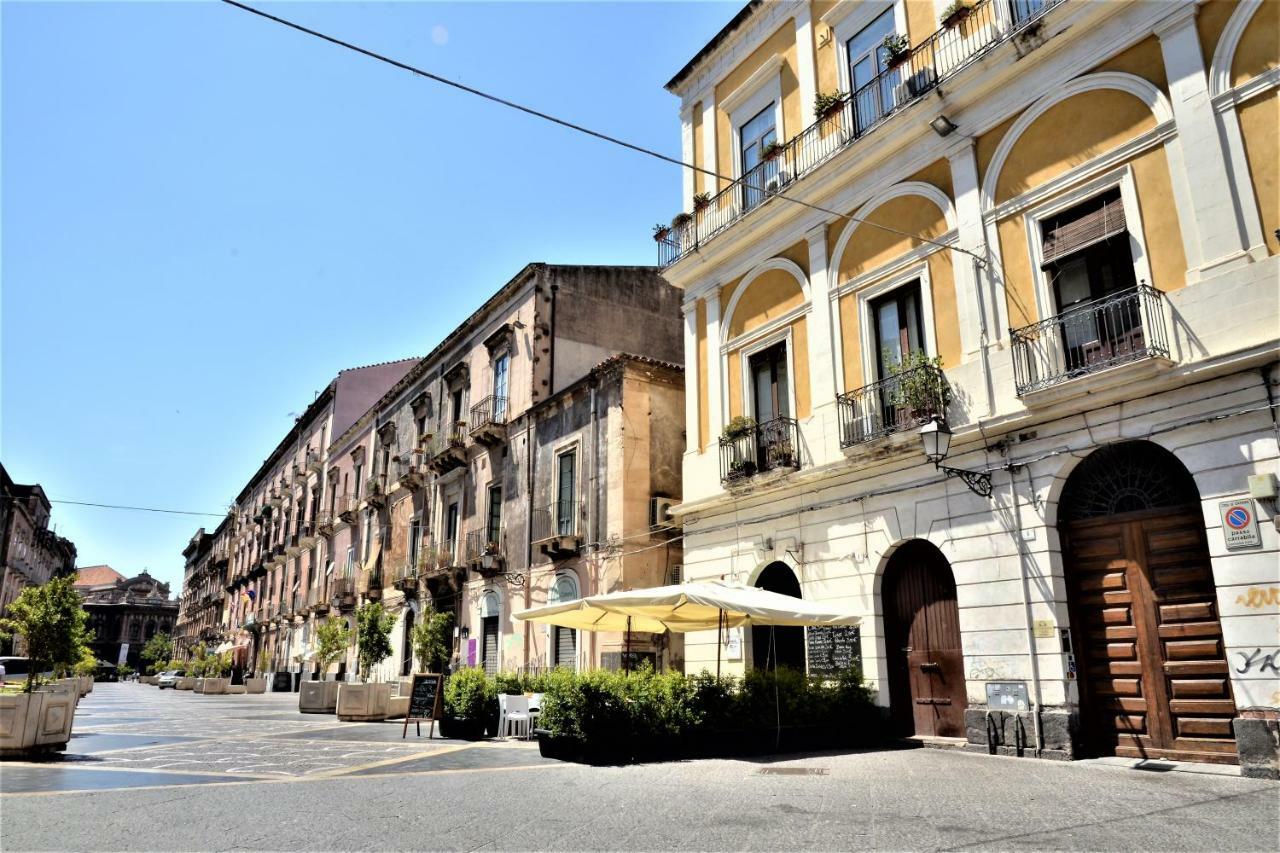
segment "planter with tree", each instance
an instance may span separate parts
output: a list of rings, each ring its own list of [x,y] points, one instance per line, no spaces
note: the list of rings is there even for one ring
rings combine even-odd
[[[330,667],[338,663],[347,653],[351,640],[351,631],[344,619],[331,617],[316,627],[316,643],[313,658],[317,667],[321,680],[301,682],[299,694],[299,711],[305,713],[335,713],[340,683],[336,680],[323,680]]]
[[[168,663],[174,656],[174,645],[171,637],[166,633],[161,632],[154,635],[146,643],[140,653],[140,657],[147,665],[148,672],[158,671],[165,671]]]
[[[487,729],[492,724],[496,727],[496,720],[491,720],[497,709],[496,684],[485,676],[483,669],[476,667],[469,667],[451,675],[446,683],[444,700],[445,718],[441,722],[441,732],[445,737],[477,740],[484,737]]]
[[[270,651],[264,647],[259,652],[256,663],[256,668],[252,677],[246,677],[244,681],[245,690],[246,694],[265,694],[267,685],[267,672],[270,662]]]
[[[229,677],[231,662],[229,652],[224,654],[212,655],[206,658],[205,669],[205,675],[201,692],[207,695],[227,694],[231,679]]]
[[[63,750],[70,738],[79,690],[47,685],[40,674],[48,670],[67,670],[80,660],[87,643],[86,614],[70,577],[62,577],[38,587],[28,587],[10,604],[5,618],[0,618],[0,630],[21,636],[30,660],[30,673],[22,693],[0,695],[0,755],[21,755]]]
[[[357,654],[361,683],[343,683],[338,690],[336,714],[341,721],[380,721],[388,718],[392,684],[370,682],[374,668],[392,654],[390,638],[396,618],[386,612],[380,601],[368,601],[357,610]]]

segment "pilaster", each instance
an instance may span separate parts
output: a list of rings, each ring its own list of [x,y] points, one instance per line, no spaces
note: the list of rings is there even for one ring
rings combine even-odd
[[[806,1],[797,8],[794,15],[798,80],[798,86],[801,103],[801,127],[806,128],[813,124],[816,118],[814,111],[814,102],[816,94],[816,62],[813,33],[813,24],[810,6]]]
[[[697,334],[696,322],[697,316],[697,300],[690,300],[681,305],[684,318],[684,333],[685,427],[687,445],[686,452],[693,453],[699,452],[699,402]]]
[[[703,115],[702,123],[703,151],[702,168],[712,172],[719,173],[717,158],[717,133],[716,110],[713,91],[708,91],[702,99]],[[719,181],[704,173],[704,186],[706,191],[713,195],[719,190]],[[686,200],[686,204],[691,204],[691,198]]]
[[[714,442],[720,434],[724,424],[724,414],[727,404],[722,385],[721,328],[721,302],[720,289],[718,285],[707,292],[706,301],[708,367],[707,374],[708,395],[709,439]]]
[[[982,213],[980,184],[973,142],[965,138],[948,152],[954,197],[958,247],[982,257],[988,257]],[[974,258],[966,254],[952,253],[955,283],[957,311],[963,359],[968,360],[980,351],[982,340],[982,329],[995,321],[993,317],[983,317],[983,293],[992,291],[987,272],[980,269]]]
[[[687,211],[691,210],[692,198],[695,192],[695,175],[692,165],[695,161],[692,103],[681,109],[680,116],[681,123],[682,161],[690,165],[682,168],[682,191],[683,195],[681,209]]]

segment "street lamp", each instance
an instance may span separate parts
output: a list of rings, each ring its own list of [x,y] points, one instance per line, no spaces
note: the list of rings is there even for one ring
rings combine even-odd
[[[979,472],[949,467],[941,464],[949,453],[952,434],[946,423],[939,416],[935,416],[920,428],[919,433],[926,457],[941,471],[947,476],[957,477],[974,493],[983,497],[990,497],[992,492],[991,477],[989,472]]]

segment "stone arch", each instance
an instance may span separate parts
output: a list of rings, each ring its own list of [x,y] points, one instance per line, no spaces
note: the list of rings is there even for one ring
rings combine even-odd
[[[1209,96],[1213,98],[1232,89],[1232,70],[1238,47],[1248,26],[1255,14],[1262,6],[1263,0],[1241,0],[1232,13],[1217,43],[1209,68]]]
[[[1112,443],[1098,447],[1076,465],[1062,487],[1056,506],[1056,522],[1110,516],[1129,512],[1194,505],[1200,502],[1199,489],[1191,473],[1174,453],[1154,442],[1138,440]]]
[[[1075,78],[1037,100],[1020,115],[998,144],[982,181],[980,199],[983,212],[994,209],[998,181],[1010,154],[1021,137],[1035,122],[1051,108],[1076,95],[1095,90],[1118,90],[1132,95],[1144,103],[1152,113],[1158,126],[1173,120],[1172,109],[1167,97],[1153,84],[1135,75],[1121,72],[1099,72]]]
[[[905,181],[893,185],[875,194],[857,209],[838,237],[832,252],[830,266],[833,286],[839,283],[835,279],[838,275],[845,252],[863,220],[883,204],[894,199],[910,196],[920,196],[930,201],[937,206],[944,216],[948,231],[956,229],[956,214],[953,201],[945,192],[931,184],[919,181]]]
[[[807,274],[795,263],[787,258],[775,257],[763,262],[752,269],[735,289],[724,312],[721,325],[727,332],[725,340],[730,340],[735,336],[732,331],[736,312],[743,296],[760,277],[771,271],[780,271],[793,277],[799,286],[803,303],[808,303],[810,296],[810,289]]]

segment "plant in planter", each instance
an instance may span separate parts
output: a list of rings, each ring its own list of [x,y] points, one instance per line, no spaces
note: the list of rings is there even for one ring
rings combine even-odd
[[[419,617],[419,621],[415,624],[412,635],[412,648],[421,672],[442,672],[448,660],[449,654],[449,643],[453,621],[453,614],[449,612],[438,612],[428,607]]]
[[[761,150],[761,156],[763,160],[771,160],[779,156],[783,153],[785,146],[774,139],[764,145]]]
[[[940,23],[945,29],[950,29],[970,16],[973,10],[971,0],[953,0],[942,12],[940,16]]]
[[[351,641],[351,631],[344,620],[337,618],[329,618],[317,626],[315,650],[312,657],[322,678],[326,672],[346,655]],[[333,713],[336,708],[340,681],[303,681],[299,693],[299,711],[306,713]]]
[[[161,670],[165,669],[165,663],[173,659],[174,645],[171,637],[165,633],[157,633],[147,641],[140,654],[141,658],[145,661]]]
[[[950,400],[950,388],[941,369],[941,357],[930,357],[922,351],[914,351],[901,361],[890,366],[890,373],[896,380],[891,396],[891,404],[904,416],[918,423],[924,423],[934,416],[945,416]]]
[[[904,34],[892,33],[883,38],[881,46],[886,53],[885,62],[886,69],[892,69],[903,63],[910,56],[910,45],[908,37]]]
[[[370,721],[387,719],[390,711],[391,683],[370,683],[374,668],[392,654],[390,635],[395,623],[395,617],[385,612],[380,601],[368,601],[357,610],[357,654],[361,684],[345,683],[338,690],[336,712],[340,720],[359,720]]]
[[[451,675],[446,682],[444,699],[445,715],[442,732],[446,737],[458,737],[474,740],[482,738],[496,711],[496,682],[490,681],[480,667],[467,667]]]
[[[693,210],[696,212],[700,211],[710,205],[711,195],[707,192],[696,193],[692,198],[692,202]]]
[[[671,221],[671,227],[673,230],[683,228],[689,224],[693,219],[692,215],[686,212],[681,212],[676,214]]]
[[[659,223],[653,226],[653,237],[656,242],[662,242],[667,239],[670,232],[670,225]]]
[[[0,631],[17,634],[23,639],[30,662],[30,673],[22,694],[0,695],[0,755],[63,749],[70,738],[77,695],[63,690],[52,692],[39,689],[44,682],[40,675],[47,670],[68,670],[80,660],[87,645],[87,617],[70,576],[55,579],[41,586],[28,587],[10,604],[5,617],[0,619]]]
[[[834,113],[843,106],[844,100],[843,94],[837,91],[832,93],[819,93],[815,96],[814,105],[814,114],[816,118],[820,120],[825,118]]]
[[[725,425],[722,430],[722,438],[728,441],[749,436],[753,434],[757,426],[756,422],[753,418],[743,415],[732,417]]]

